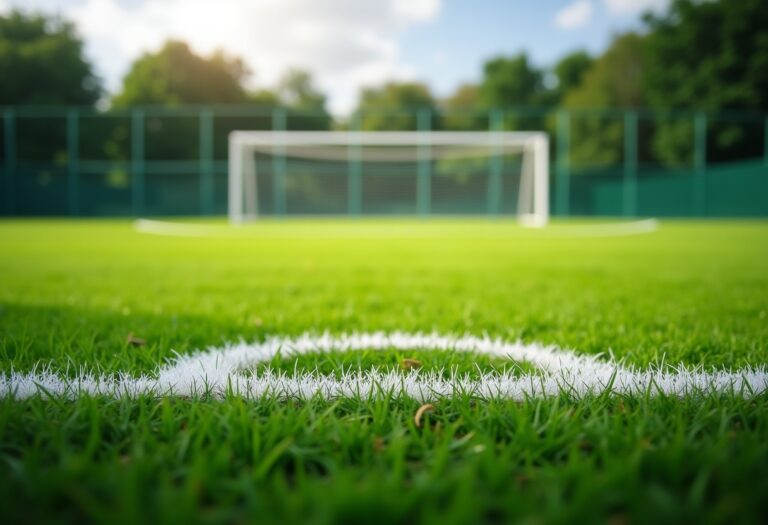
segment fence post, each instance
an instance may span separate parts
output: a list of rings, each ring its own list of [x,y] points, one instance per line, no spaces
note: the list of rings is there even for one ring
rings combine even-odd
[[[706,149],[707,129],[707,118],[705,113],[700,112],[695,115],[694,121],[695,135],[694,166],[695,177],[694,196],[694,213],[699,216],[704,216],[706,212],[706,159],[707,153]]]
[[[764,163],[767,167],[768,165],[768,116],[765,117],[764,130]]]
[[[637,215],[638,153],[638,116],[636,111],[627,111],[624,115],[624,162],[623,215],[632,217]]]
[[[287,206],[286,189],[286,170],[285,145],[277,141],[273,147],[273,155],[272,159],[273,169],[273,188],[274,214],[279,216],[285,214]],[[285,109],[281,108],[274,108],[272,114],[272,128],[273,132],[285,132],[287,125],[287,117]]]
[[[212,215],[214,208],[214,166],[213,121],[214,117],[211,108],[204,108],[200,110],[199,119],[199,143],[200,199],[201,213],[204,215]]]
[[[503,158],[501,152],[501,144],[499,140],[493,138],[493,144],[494,152],[491,161],[487,191],[487,210],[489,215],[498,215],[501,211],[502,184],[503,164]],[[493,109],[489,114],[489,132],[502,132],[504,128],[504,111],[497,109]]]
[[[77,109],[70,109],[67,114],[67,141],[68,163],[68,204],[69,214],[72,216],[79,216],[79,114]]]
[[[134,108],[131,113],[131,149],[132,171],[132,203],[134,216],[138,217],[142,215],[144,211],[145,185],[145,115],[143,110]]]
[[[357,135],[360,131],[361,121],[361,115],[353,115],[350,121],[350,133],[351,135],[348,150],[348,213],[353,216],[359,216],[362,212],[362,177],[361,154],[361,148]]]
[[[431,176],[430,143],[426,140],[422,134],[427,133],[431,130],[431,112],[428,108],[423,108],[418,111],[417,118],[421,138],[418,147],[418,153],[419,159],[417,179],[417,210],[419,215],[429,215],[431,207]]]
[[[15,212],[15,190],[16,168],[16,122],[14,109],[4,109],[4,155],[5,159],[4,172],[4,178],[5,210],[7,215],[13,215]]]
[[[556,180],[556,196],[555,208],[558,215],[563,216],[567,216],[570,212],[570,113],[566,110],[559,110],[557,113],[557,141]]]

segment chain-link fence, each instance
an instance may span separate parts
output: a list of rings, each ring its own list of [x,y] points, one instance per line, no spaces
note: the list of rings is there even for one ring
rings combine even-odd
[[[315,130],[340,129],[548,131],[551,138],[551,210],[558,216],[671,216],[694,217],[739,216],[768,216],[768,116],[761,113],[711,113],[694,111],[519,109],[468,111],[372,111],[357,113],[345,122],[331,122],[326,115],[260,107],[209,106],[203,107],[151,107],[116,109],[103,112],[82,108],[7,107],[0,110],[0,176],[0,214],[7,216],[111,216],[224,215],[227,204],[227,137],[232,130]],[[369,213],[374,214],[416,214],[420,208],[417,196],[418,176],[394,166],[360,166],[360,173],[330,161],[310,177],[297,170],[262,171],[259,176],[259,210],[268,215]],[[439,169],[430,171],[430,214],[507,214],[514,208],[503,187],[480,168],[462,178],[442,177]],[[345,193],[356,184],[362,184],[360,209],[352,210]],[[509,164],[509,181],[514,181],[516,166]]]

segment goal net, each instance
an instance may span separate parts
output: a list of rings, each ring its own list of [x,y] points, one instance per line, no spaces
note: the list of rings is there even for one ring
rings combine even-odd
[[[549,218],[549,195],[548,136],[542,132],[440,132],[290,131],[233,131],[229,137],[229,177],[228,214],[231,222],[239,223],[265,216],[333,214],[340,215],[384,215],[388,214],[433,215],[464,214],[515,215],[527,225],[544,226]]]

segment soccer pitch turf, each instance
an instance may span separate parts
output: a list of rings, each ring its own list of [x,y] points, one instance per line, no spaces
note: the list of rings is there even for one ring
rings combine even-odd
[[[258,343],[316,335],[422,333],[494,339],[537,351],[550,345],[636,370],[675,371],[680,364],[710,372],[765,366],[768,356],[768,222],[662,221],[658,230],[620,231],[601,223],[556,223],[546,230],[526,230],[506,220],[290,220],[230,228],[222,223],[199,223],[141,232],[129,221],[0,221],[0,378],[48,367],[63,378],[75,379],[82,369],[109,377],[152,377],[168,360],[236,342]],[[4,522],[121,522],[154,521],[287,523],[425,522],[460,523],[522,521],[537,522],[762,522],[768,511],[768,393],[694,391],[681,397],[657,392],[590,392],[577,396],[565,387],[562,392],[529,398],[479,397],[468,391],[438,396],[418,423],[413,418],[422,401],[406,395],[351,396],[242,396],[231,390],[196,395],[62,396],[46,391],[25,399],[0,397],[0,503]],[[537,371],[523,359],[383,342],[380,349],[274,354],[242,371],[247,379],[271,373],[290,379],[307,370],[343,382],[353,373],[479,378],[493,373],[519,377]]]

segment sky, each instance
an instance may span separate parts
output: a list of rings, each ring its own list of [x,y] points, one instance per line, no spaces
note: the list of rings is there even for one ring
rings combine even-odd
[[[288,68],[308,69],[320,89],[328,95],[330,109],[337,114],[346,114],[355,106],[361,87],[379,85],[388,80],[410,80],[427,82],[438,96],[446,96],[462,83],[478,81],[484,61],[493,56],[526,52],[536,65],[547,68],[568,52],[581,49],[597,54],[606,48],[615,33],[641,27],[639,19],[641,12],[664,10],[670,0],[0,0],[0,13],[15,7],[58,14],[73,21],[86,44],[86,52],[110,93],[118,92],[131,63],[143,53],[158,50],[170,38],[186,40],[196,52],[206,55],[218,50],[243,58],[253,73],[249,80],[250,88],[272,88]]]

